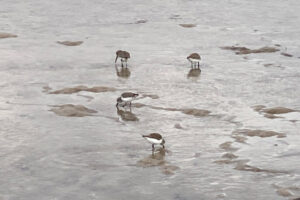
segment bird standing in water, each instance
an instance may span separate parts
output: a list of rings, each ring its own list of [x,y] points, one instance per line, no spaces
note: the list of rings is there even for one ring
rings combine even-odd
[[[117,100],[116,108],[117,107],[120,105],[123,106],[127,105],[128,102],[131,108],[131,101],[133,101],[138,95],[137,93],[127,92],[124,93],[122,93],[120,97]]]
[[[199,54],[197,53],[194,53],[190,54],[187,58],[191,63],[191,65],[192,69],[194,65],[195,66],[197,65],[199,69],[200,65],[200,62],[201,58]]]
[[[143,137],[149,142],[152,144],[152,151],[153,153],[155,148],[154,145],[162,145],[163,149],[166,147],[164,147],[165,141],[159,133],[152,133],[148,135],[145,135],[141,136]]]
[[[123,68],[123,64],[125,61],[126,65],[127,68],[127,61],[130,57],[130,53],[126,51],[120,50],[119,49],[116,53],[116,57],[115,62],[116,63],[118,58],[120,57],[121,59],[121,65]]]

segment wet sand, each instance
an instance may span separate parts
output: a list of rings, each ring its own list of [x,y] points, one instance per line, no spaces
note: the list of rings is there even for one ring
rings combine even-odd
[[[298,24],[300,5],[297,0],[291,0],[287,3],[278,0],[270,1],[207,1],[133,1],[129,3],[124,1],[32,1],[3,1],[0,10],[0,56],[0,113],[0,200],[79,199],[115,200],[122,199],[181,199],[196,200],[201,199],[256,200],[275,199],[282,200],[299,198],[300,106],[299,36],[300,28]],[[165,150],[159,149],[152,155],[151,146],[141,135],[157,131],[166,139]],[[116,108],[116,99],[124,92],[136,92],[141,95],[132,104],[132,108]],[[131,53],[127,68],[121,67],[119,62],[115,64],[115,53],[119,48]],[[200,69],[192,69],[186,57],[194,52],[200,53],[202,59]]]

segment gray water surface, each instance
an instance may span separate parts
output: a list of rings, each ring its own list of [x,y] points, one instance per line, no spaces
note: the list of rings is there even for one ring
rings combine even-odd
[[[202,199],[235,199],[239,200],[292,199],[300,196],[300,112],[300,49],[300,4],[299,0],[279,1],[208,0],[148,1],[93,1],[68,0],[38,1],[2,0],[0,10],[0,32],[19,36],[0,39],[0,185],[0,200],[25,200],[98,199],[102,200],[137,199],[173,199],[179,200]],[[117,110],[115,106],[117,97],[124,91],[138,92],[141,96],[134,103],[131,110]],[[152,156],[151,145],[140,136],[152,132],[161,133],[166,141],[166,150],[158,149]],[[277,52],[267,53],[237,54],[233,51],[219,48],[225,46],[236,46],[257,49],[264,47],[277,48]],[[119,49],[131,52],[127,70],[114,65],[115,53]],[[186,57],[195,51],[202,55],[201,72],[191,69]],[[66,46],[56,41],[83,41],[77,46]],[[283,113],[278,107],[293,109]],[[289,53],[292,57],[286,56],[281,53]]]

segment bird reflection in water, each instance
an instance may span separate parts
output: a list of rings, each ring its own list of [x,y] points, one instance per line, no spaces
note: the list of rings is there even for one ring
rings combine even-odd
[[[136,118],[136,115],[131,112],[131,107],[129,111],[125,110],[127,109],[122,109],[117,107],[117,113],[121,118],[124,121],[137,121],[139,120],[137,116]]]
[[[137,165],[143,167],[144,167],[161,166],[167,163],[166,162],[164,159],[165,157],[166,150],[162,148],[159,148],[156,152],[152,152],[152,154],[137,162]]]
[[[202,71],[198,68],[192,68],[191,70],[190,68],[188,75],[187,73],[187,78],[198,78],[200,76],[201,72]]]
[[[119,69],[118,69],[117,65],[115,65],[116,73],[118,77],[127,78],[129,78],[131,74],[130,70],[128,69],[130,68],[125,68],[123,67]]]
[[[179,169],[180,168],[176,166],[171,164],[165,160],[165,156],[167,152],[168,154],[172,153],[163,148],[159,148],[159,149],[150,155],[142,159],[137,162],[136,166],[145,168],[150,167],[160,167],[161,172],[166,175],[172,175],[176,172],[175,171]]]

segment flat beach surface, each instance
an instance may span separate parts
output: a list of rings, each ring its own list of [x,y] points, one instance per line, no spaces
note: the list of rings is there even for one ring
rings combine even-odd
[[[292,199],[300,196],[300,48],[300,0],[248,0],[182,0],[116,1],[53,0],[49,1],[27,0],[0,1],[0,200],[115,200],[126,199],[139,200],[168,199],[181,200],[216,199],[241,200]],[[140,135],[159,132],[166,139],[166,151],[158,150],[152,157],[151,146]],[[140,98],[133,102],[132,110],[116,109],[116,100],[122,93],[128,91],[140,93]],[[128,62],[128,70],[114,65],[115,53],[118,49],[129,51],[132,57]],[[201,71],[191,69],[186,57],[195,51],[201,55]]]

